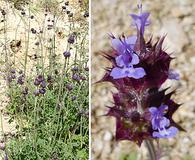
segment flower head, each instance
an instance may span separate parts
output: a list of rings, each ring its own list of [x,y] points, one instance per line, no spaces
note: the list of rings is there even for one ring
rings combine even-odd
[[[71,34],[68,39],[68,41],[67,39],[68,43],[73,44],[75,41],[75,35],[73,34]]]
[[[171,128],[170,125],[170,121],[167,117],[163,116],[165,115],[165,111],[168,110],[168,106],[166,105],[162,105],[158,108],[154,107],[149,108],[150,114],[151,112],[151,117],[152,129],[154,130],[152,135],[153,135],[154,138],[170,138],[176,136],[176,135],[178,131],[178,129],[177,128],[172,126]]]
[[[69,58],[71,55],[72,54],[68,51],[65,51],[63,54],[65,58]]]
[[[23,74],[19,76],[17,82],[18,84],[23,85],[24,84],[25,76]]]
[[[162,48],[162,45],[165,37],[160,38],[154,45],[151,38],[147,41],[145,40],[144,35],[145,27],[149,25],[149,13],[140,13],[139,15],[131,14],[133,21],[133,25],[136,26],[137,31],[137,35],[125,37],[124,35],[120,38],[116,38],[111,34],[112,42],[112,50],[104,54],[104,57],[108,59],[112,63],[112,67],[106,69],[106,73],[99,82],[111,82],[119,92],[113,94],[113,98],[114,102],[112,107],[108,106],[108,111],[107,116],[113,116],[116,120],[116,140],[129,140],[134,142],[139,145],[146,139],[166,138],[175,137],[179,130],[184,131],[182,127],[174,121],[172,117],[175,112],[180,106],[170,98],[176,92],[165,93],[167,89],[161,89],[164,82],[168,79],[178,79],[178,75],[170,71],[170,63],[173,58]]]

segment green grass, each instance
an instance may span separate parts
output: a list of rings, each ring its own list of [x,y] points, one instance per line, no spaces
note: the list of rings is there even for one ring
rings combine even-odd
[[[11,100],[8,107],[8,111],[10,115],[13,115],[12,118],[18,119],[17,131],[16,136],[10,140],[7,146],[7,152],[9,156],[13,159],[28,159],[32,160],[39,159],[55,159],[56,156],[58,160],[59,159],[86,159],[88,155],[88,119],[87,115],[88,107],[88,83],[84,82],[79,83],[74,81],[74,86],[73,90],[69,91],[64,87],[60,98],[61,100],[59,104],[55,104],[58,100],[58,94],[59,88],[58,81],[58,77],[56,77],[51,87],[47,87],[47,90],[45,95],[35,97],[31,92],[24,98],[22,93],[24,86],[18,86],[13,80],[12,85],[13,85],[10,89],[10,98]],[[65,86],[68,82],[68,78],[64,78],[63,82]],[[72,96],[76,95],[77,99],[72,101]],[[27,83],[33,84],[30,78]],[[33,90],[36,88],[32,88],[32,92]]]

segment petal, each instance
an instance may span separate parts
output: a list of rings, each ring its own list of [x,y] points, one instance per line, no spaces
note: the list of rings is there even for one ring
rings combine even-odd
[[[171,138],[175,136],[176,136],[177,132],[178,134],[178,129],[175,127],[169,127],[171,128],[160,130],[158,133],[157,131],[153,132],[153,135],[152,136],[156,138]]]
[[[159,126],[158,124],[159,124],[155,118],[153,118],[151,122],[152,124],[152,128],[153,130],[157,130]]]
[[[170,133],[167,138],[175,137],[178,132],[178,129],[177,128],[172,126],[172,127],[169,128],[168,131]]]
[[[141,17],[135,14],[129,14],[132,18],[134,20],[138,19],[139,18]]]
[[[150,14],[149,12],[145,12],[141,14],[141,16],[142,20],[146,21],[148,18]]]
[[[122,43],[119,39],[112,39],[112,45],[115,50],[119,53],[121,54],[124,53],[125,49],[124,45]]]
[[[134,45],[136,43],[137,37],[138,36],[130,36],[127,38],[126,39],[127,44]]]
[[[159,114],[163,116],[165,111],[166,109],[167,111],[168,107],[167,105],[161,105],[158,110],[159,110]]]
[[[139,58],[136,54],[132,54],[132,59],[131,64],[134,65],[138,64],[139,62]]]
[[[158,111],[156,107],[151,107],[150,106],[149,111],[152,115],[156,115],[157,111]]]
[[[159,130],[159,134],[163,137],[161,138],[169,138],[173,137],[177,134],[178,130],[176,127],[171,127],[167,129],[165,129],[165,128],[161,130]]]
[[[135,14],[130,14],[130,16],[131,16],[133,20],[132,24],[133,26],[137,26],[139,29],[141,26],[141,21],[140,16],[139,16]]]
[[[154,138],[164,138],[164,136],[162,136],[159,132],[155,131],[154,131],[152,135]]]
[[[132,67],[131,66],[133,65],[131,64],[132,58],[132,53],[130,52],[124,52],[126,53],[122,54],[122,58],[125,65],[126,66]]]
[[[151,22],[147,20],[150,14],[148,12],[144,12],[146,13],[142,13],[141,15],[130,14],[130,15],[133,19],[133,24],[132,22],[133,26],[136,26],[142,33],[143,35],[144,31],[146,25],[147,27],[150,23]]]
[[[118,79],[122,78],[127,77],[126,73],[123,71],[125,70],[117,67],[116,67],[114,68],[113,68],[110,74],[111,77],[112,75],[113,79]]]
[[[116,64],[120,67],[124,67],[125,65],[124,61],[123,60],[123,56],[121,55],[118,56],[114,59],[116,60]]]
[[[130,68],[129,69],[128,77],[138,79],[143,78],[146,74],[144,69],[140,67],[138,68],[132,68],[134,67]]]
[[[158,128],[162,128],[167,127],[171,124],[170,123],[169,119],[165,118],[167,117],[162,117],[159,123],[159,124]]]

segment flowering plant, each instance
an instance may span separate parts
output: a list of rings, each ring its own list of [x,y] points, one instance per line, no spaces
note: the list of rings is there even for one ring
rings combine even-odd
[[[144,35],[145,27],[151,23],[148,19],[150,14],[146,12],[143,14],[141,5],[138,5],[140,12],[138,15],[134,14],[130,14],[133,20],[132,26],[136,28],[138,35],[128,36],[123,35],[118,38],[111,34],[112,50],[104,54],[104,57],[108,59],[112,63],[112,67],[106,69],[106,72],[100,82],[111,82],[119,92],[113,94],[114,105],[108,109],[107,116],[112,116],[116,118],[116,140],[129,140],[134,142],[140,146],[144,140],[157,140],[160,138],[168,138],[175,137],[179,130],[184,131],[182,127],[174,121],[172,117],[176,110],[179,108],[180,104],[178,104],[171,98],[175,91],[173,91],[167,94],[166,92],[168,88],[162,90],[162,84],[168,79],[179,80],[179,75],[170,69],[170,63],[173,59],[162,47],[165,37],[160,38],[155,44],[152,44],[152,37],[147,41],[145,40]]]

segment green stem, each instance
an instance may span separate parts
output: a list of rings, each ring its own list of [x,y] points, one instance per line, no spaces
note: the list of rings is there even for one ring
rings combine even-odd
[[[26,34],[25,37],[25,44],[26,48],[25,53],[25,58],[24,71],[24,75],[26,75],[27,61],[29,47],[30,33],[30,18],[28,21],[28,26],[27,39],[26,38]],[[30,16],[30,4],[29,6],[29,10],[28,8],[29,14]]]
[[[151,141],[153,140],[145,140],[145,143],[149,153],[150,160],[158,160],[154,146],[153,142]]]
[[[9,57],[7,49],[7,19],[6,14],[4,17],[3,15],[4,23],[4,29],[3,27],[4,31],[4,44],[5,56],[6,70],[7,71],[6,74],[6,78],[10,77],[9,76],[9,72],[10,68],[9,63],[9,58],[7,57]],[[9,85],[8,82],[9,81],[6,81],[7,85]]]
[[[60,98],[61,92],[64,86],[64,74],[66,66],[66,60],[68,59],[65,59],[64,64],[61,75],[61,79],[60,84],[58,96],[56,103],[56,109],[54,110],[57,110],[57,106],[60,102]],[[59,126],[60,116],[62,108],[61,106],[60,109],[60,110],[58,114],[57,126]],[[56,138],[57,137],[58,127],[56,127],[54,138],[54,142]]]
[[[4,141],[5,141],[5,137],[3,123],[3,115],[2,111],[0,111],[0,115],[1,123],[1,129]]]
[[[37,149],[37,143],[36,145],[37,137],[36,129],[37,123],[36,125],[37,121],[37,117],[38,119],[37,114],[37,97],[35,97],[35,101],[34,112],[34,146],[35,148],[36,156],[38,156]]]

